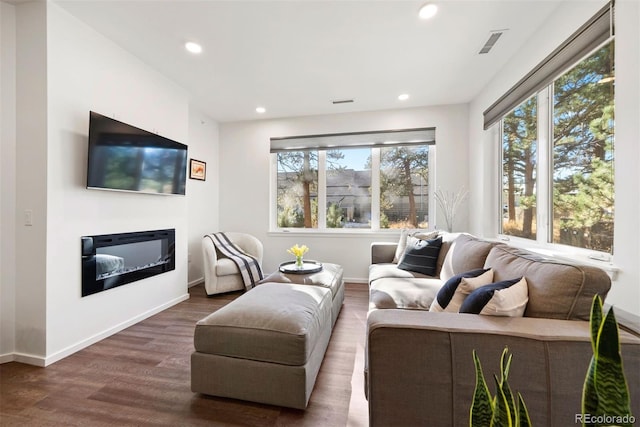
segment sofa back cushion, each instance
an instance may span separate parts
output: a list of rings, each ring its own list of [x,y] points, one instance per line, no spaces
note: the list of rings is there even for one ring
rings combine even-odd
[[[506,245],[501,244],[493,247],[486,258],[485,268],[491,267],[494,271],[494,280],[499,281],[524,276],[528,285],[528,295],[529,299],[524,316],[529,317],[574,320],[589,320],[593,296],[599,293],[604,301],[611,285],[610,277],[603,270],[596,267],[560,262],[548,259],[528,251]]]
[[[441,257],[444,254],[441,268],[439,274],[440,279],[445,282],[455,275],[484,267],[487,256],[492,247],[499,243],[482,240],[468,234],[460,234],[454,236],[455,240],[447,242],[449,246],[445,247],[445,240],[443,237],[443,245],[441,249]]]

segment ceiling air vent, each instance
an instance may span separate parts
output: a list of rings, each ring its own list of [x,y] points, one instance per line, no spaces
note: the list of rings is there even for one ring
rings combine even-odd
[[[494,46],[498,40],[506,30],[496,30],[490,32],[488,40],[486,42],[479,52],[479,54],[485,54],[489,53]]]
[[[339,104],[352,103],[355,101],[352,99],[345,99],[341,100],[334,100],[333,99],[332,104]]]

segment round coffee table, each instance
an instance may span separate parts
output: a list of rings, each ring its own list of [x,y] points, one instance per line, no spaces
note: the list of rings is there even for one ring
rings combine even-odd
[[[315,261],[303,261],[303,266],[297,266],[295,261],[288,261],[280,264],[279,269],[280,273],[293,274],[310,274],[318,272],[322,270],[324,266],[320,263]]]

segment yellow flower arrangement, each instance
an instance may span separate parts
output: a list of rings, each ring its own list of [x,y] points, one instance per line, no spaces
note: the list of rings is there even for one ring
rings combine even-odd
[[[305,245],[300,246],[297,244],[286,251],[296,257],[296,266],[300,268],[304,267],[303,266],[303,255],[310,249]]]
[[[294,246],[287,250],[287,252],[297,257],[301,257],[310,249],[305,245],[299,246],[298,244],[294,245]]]

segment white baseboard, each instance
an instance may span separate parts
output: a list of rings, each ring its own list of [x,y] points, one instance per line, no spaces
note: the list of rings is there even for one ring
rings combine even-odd
[[[353,283],[357,283],[368,284],[368,279],[364,278],[349,278],[345,277],[343,280],[346,282]]]
[[[41,356],[36,356],[27,354],[17,353],[13,353],[13,361],[40,367],[46,367],[46,359]]]
[[[33,355],[18,353],[9,353],[7,354],[0,355],[0,364],[12,362],[17,362],[31,365],[41,367],[45,367],[45,358],[41,356],[37,356]]]
[[[193,280],[189,282],[188,283],[188,288],[190,288],[194,286],[198,285],[202,283],[204,283],[204,279],[205,278],[201,277],[200,278]]]
[[[9,354],[4,354],[0,355],[0,364],[11,362],[15,360],[14,354],[12,353],[7,353]]]
[[[168,302],[156,307],[130,319],[93,336],[79,342],[53,354],[48,356],[42,360],[42,364],[36,363],[31,363],[25,358],[20,361],[16,355],[15,360],[23,363],[32,364],[39,366],[47,366],[83,349],[139,322],[147,318],[183,301],[189,299],[189,294],[187,293]],[[27,359],[38,363],[38,360],[32,360],[34,358]]]

